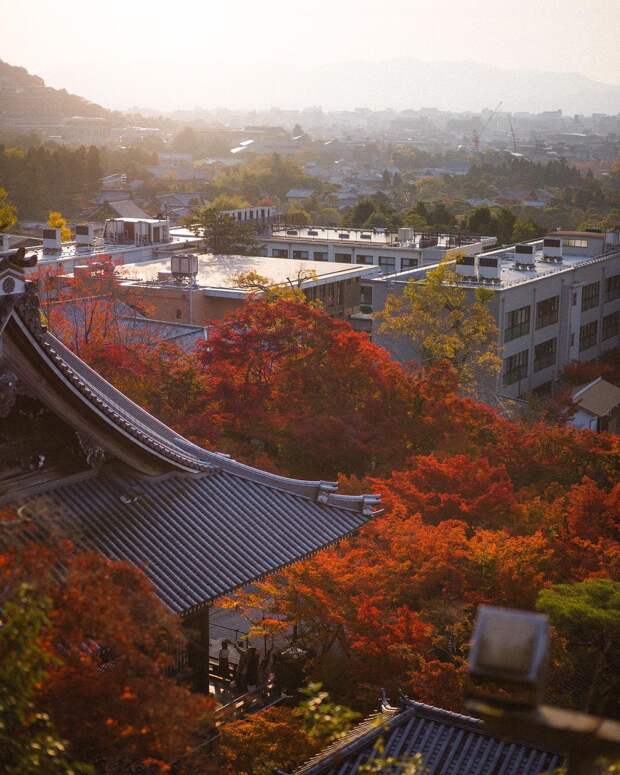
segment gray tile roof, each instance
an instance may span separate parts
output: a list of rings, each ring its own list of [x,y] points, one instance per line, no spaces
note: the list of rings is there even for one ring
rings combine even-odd
[[[42,327],[32,285],[8,312],[8,321],[2,332],[5,360],[35,399],[38,395],[62,422],[78,431],[80,442],[101,451],[105,463],[66,475],[43,474],[10,489],[1,502],[17,507],[25,523],[18,522],[17,537],[13,526],[0,525],[0,546],[55,528],[84,545],[115,559],[124,559],[144,569],[162,600],[174,611],[186,612],[330,545],[364,525],[378,504],[378,497],[337,495],[335,483],[297,480],[265,472],[193,444],[123,395]]]
[[[403,759],[421,753],[425,768],[434,775],[540,775],[551,772],[563,763],[563,755],[534,748],[526,744],[498,739],[485,732],[483,721],[410,700],[402,711],[390,710],[367,719],[344,738],[338,741],[295,771],[294,775],[356,775],[362,766],[378,759],[392,757]],[[374,746],[381,737],[385,749],[379,755]],[[402,767],[396,766],[389,769],[391,775],[402,773]]]
[[[362,526],[367,518],[360,513],[319,505],[309,498],[243,479],[223,470],[200,476],[175,474],[159,478],[136,477],[135,472],[116,467],[105,467],[98,475],[21,499],[14,504],[28,521],[27,530],[54,529],[83,545],[114,559],[126,560],[143,569],[151,579],[160,598],[174,611],[184,612],[312,553]]]

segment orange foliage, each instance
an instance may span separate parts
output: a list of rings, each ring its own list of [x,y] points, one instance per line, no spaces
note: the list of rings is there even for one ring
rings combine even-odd
[[[213,708],[213,700],[191,693],[167,676],[172,644],[183,640],[179,619],[159,602],[144,574],[126,563],[108,561],[99,555],[74,551],[68,542],[51,546],[30,545],[21,551],[2,556],[0,579],[5,590],[25,579],[35,583],[37,590],[51,599],[50,625],[45,634],[45,645],[57,660],[40,691],[39,701],[48,711],[62,736],[70,741],[72,754],[83,761],[139,761],[150,758],[164,765],[189,749],[192,733],[200,723],[209,721]],[[60,565],[64,569],[60,579],[58,573]]]

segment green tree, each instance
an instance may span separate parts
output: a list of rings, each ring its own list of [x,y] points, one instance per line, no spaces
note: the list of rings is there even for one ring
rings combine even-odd
[[[540,591],[536,605],[537,609],[548,614],[554,627],[567,641],[568,648],[577,675],[587,676],[588,688],[583,710],[587,712],[604,713],[617,713],[620,687],[620,582],[602,578],[595,578],[574,584],[562,584]]]
[[[241,222],[224,213],[215,207],[210,205],[201,208],[191,216],[190,227],[197,236],[203,237],[208,251],[215,254],[250,254],[256,249],[254,225],[248,222]]]
[[[0,187],[0,232],[9,229],[17,221],[17,211],[13,204],[9,201],[7,192],[4,188]]]
[[[497,326],[488,306],[493,292],[479,287],[473,291],[458,286],[456,273],[448,262],[444,262],[429,270],[423,280],[409,281],[402,295],[389,295],[380,318],[382,332],[408,337],[414,344],[425,366],[448,360],[454,367],[459,377],[460,387],[467,392],[482,389],[486,381],[497,373],[501,363],[497,350]]]
[[[345,218],[345,224],[354,227],[362,227],[366,222],[376,211],[375,203],[370,199],[365,198],[359,200],[348,212]]]
[[[541,232],[540,226],[530,219],[521,218],[517,218],[514,224],[511,238],[514,243],[525,241],[532,240],[539,236]]]
[[[37,598],[32,587],[22,583],[12,597],[3,606],[0,634],[0,747],[4,771],[8,775],[72,775],[78,772],[91,772],[90,768],[72,763],[67,754],[67,743],[59,738],[48,715],[35,705],[35,696],[37,689],[44,680],[52,660],[42,644],[43,632],[47,625],[47,602]]]

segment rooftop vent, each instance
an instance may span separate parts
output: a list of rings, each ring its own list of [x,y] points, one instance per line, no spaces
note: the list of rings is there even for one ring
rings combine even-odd
[[[348,239],[350,238],[350,234],[347,232],[339,232],[338,236],[340,240],[341,239]]]
[[[318,230],[313,229],[309,229],[308,232],[308,236],[318,236],[319,233]]]
[[[287,229],[286,232],[287,235],[298,235],[298,230],[294,229]]]

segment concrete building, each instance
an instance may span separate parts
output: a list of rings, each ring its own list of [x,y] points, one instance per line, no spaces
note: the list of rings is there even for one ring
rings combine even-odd
[[[326,311],[335,317],[348,318],[359,311],[361,279],[376,271],[371,267],[309,261],[285,262],[277,259],[253,256],[234,256],[207,254],[181,254],[156,260],[124,265],[118,272],[124,285],[132,289],[134,297],[143,301],[150,317],[165,321],[203,325],[210,320],[220,318],[243,303],[256,290],[244,286],[239,277],[252,273],[264,278],[269,285],[299,285],[309,299],[322,302]]]
[[[229,216],[237,221],[245,223],[251,223],[260,228],[272,223],[279,216],[279,210],[273,206],[269,205],[258,205],[249,207],[227,210],[222,211],[224,214]]]
[[[58,267],[58,273],[71,272],[75,266],[86,265],[95,262],[111,262],[117,266],[127,263],[146,261],[194,248],[201,241],[190,230],[183,228],[170,228],[167,219],[129,218],[113,218],[105,222],[102,236],[96,236],[96,229],[93,223],[74,224],[76,239],[71,242],[61,242],[60,229],[43,228],[43,240],[30,240],[43,243],[29,248],[29,253],[36,255],[38,268]],[[0,245],[1,252],[18,247],[12,235],[4,235]]]
[[[364,229],[282,226],[273,228],[270,237],[261,237],[260,242],[265,255],[274,257],[321,261],[335,261],[341,263],[353,263],[378,266],[383,274],[392,274],[420,266],[434,264],[453,253],[462,253],[466,255],[474,255],[496,244],[496,237],[471,237],[458,234],[436,233],[416,233],[413,229],[403,228],[397,233],[390,233],[383,229]]]
[[[407,271],[420,266],[434,265],[443,258],[458,254],[472,256],[495,245],[496,237],[483,237],[444,233],[418,233],[409,228],[400,229],[398,233],[391,233],[384,229],[363,229],[283,226],[273,227],[270,237],[260,237],[261,253],[270,257],[358,264],[377,267],[380,274],[388,275]],[[362,316],[371,313],[373,304],[373,283],[363,280],[361,290]],[[370,319],[356,315],[353,323],[358,330],[370,332]]]
[[[591,360],[620,345],[620,232],[572,231],[557,231],[542,239],[456,260],[456,269],[461,287],[473,289],[484,286],[493,292],[490,307],[498,323],[500,348],[503,364],[497,387],[499,394],[515,398],[533,391],[543,393],[550,391],[561,370],[570,362]],[[428,267],[373,280],[373,312],[383,310],[388,293],[402,293],[408,281],[424,279]],[[386,337],[373,325],[373,340],[387,347],[398,359],[412,359],[416,354],[414,343]]]

